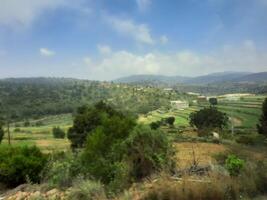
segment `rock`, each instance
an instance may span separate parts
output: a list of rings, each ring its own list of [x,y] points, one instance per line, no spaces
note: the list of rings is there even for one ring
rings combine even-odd
[[[219,141],[220,138],[219,134],[216,132],[212,132],[212,134],[214,139],[218,139]]]
[[[27,192],[23,192],[19,191],[15,196],[17,197],[14,199],[19,200],[24,200],[27,196],[28,195]]]
[[[35,199],[39,199],[42,195],[40,191],[37,191],[33,193],[29,196],[29,199],[34,200]]]
[[[45,194],[48,196],[52,196],[59,193],[60,192],[56,189],[53,189],[49,191]]]

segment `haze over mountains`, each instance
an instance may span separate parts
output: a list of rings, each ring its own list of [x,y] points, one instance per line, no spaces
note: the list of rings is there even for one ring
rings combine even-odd
[[[261,82],[267,82],[267,72],[254,73],[246,72],[221,72],[217,73],[214,73],[202,76],[193,77],[175,76],[153,75],[134,75],[126,77],[124,77],[114,80],[114,82],[121,83],[162,83],[174,85],[177,84],[186,84],[195,85],[202,84],[200,85],[215,83],[220,83],[229,82],[233,83],[248,82],[256,83]]]

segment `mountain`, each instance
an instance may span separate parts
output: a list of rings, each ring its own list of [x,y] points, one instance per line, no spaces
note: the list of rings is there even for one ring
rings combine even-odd
[[[133,76],[124,77],[114,80],[114,82],[119,83],[143,83],[160,84],[173,84],[182,83],[192,78],[188,77],[178,76],[172,76],[154,75],[131,75]]]
[[[237,82],[267,82],[267,72],[263,72],[259,73],[256,73],[250,74],[237,78],[232,81]]]
[[[242,77],[252,74],[248,72],[220,72],[218,73],[214,73],[202,76],[195,77],[185,81],[182,83],[189,84],[209,84],[213,83],[226,82],[233,81]]]
[[[238,80],[243,80],[240,78],[248,76],[253,74],[246,72],[221,72],[219,73],[214,73],[202,76],[194,77],[173,76],[153,75],[136,75],[125,77],[124,77],[114,80],[114,82],[121,83],[139,83],[162,84],[175,85],[180,83],[181,84],[197,85],[202,84],[200,85],[215,83],[226,82]],[[249,79],[253,80],[253,76]]]

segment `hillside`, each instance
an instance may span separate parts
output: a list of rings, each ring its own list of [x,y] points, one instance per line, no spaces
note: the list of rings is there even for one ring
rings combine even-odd
[[[25,118],[68,113],[73,113],[76,109],[78,107],[85,104],[92,104],[101,100],[106,101],[118,109],[126,111],[134,114],[145,113],[163,106],[168,106],[171,99],[176,100],[180,98],[190,98],[186,95],[175,91],[168,93],[161,89],[153,87],[139,87],[112,83],[73,79],[55,78],[24,78],[22,79],[6,79],[0,80],[0,112],[3,116],[15,119],[18,118]]]
[[[124,77],[114,80],[114,82],[121,83],[137,83],[144,84],[142,83],[151,84],[159,84],[174,85],[178,84],[195,85],[204,85],[214,83],[223,83],[227,82],[229,83],[250,82],[255,83],[262,82],[266,82],[267,78],[267,72],[256,73],[242,72],[221,72],[219,73],[214,73],[202,76],[192,77],[174,76],[152,75],[135,75],[127,77]]]

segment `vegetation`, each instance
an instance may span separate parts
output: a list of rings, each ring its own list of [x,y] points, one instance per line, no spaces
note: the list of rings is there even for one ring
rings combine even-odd
[[[229,155],[226,160],[225,165],[226,168],[229,172],[231,176],[238,176],[243,168],[244,168],[244,164],[245,164],[244,160],[240,159],[235,155]]]
[[[58,138],[61,139],[65,138],[65,134],[66,135],[64,131],[65,130],[63,130],[59,127],[54,127],[52,131],[54,138]]]
[[[88,107],[84,106],[79,108],[76,116],[75,117],[73,127],[70,128],[68,132],[68,138],[70,139],[72,147],[75,148],[80,147],[84,147],[84,145],[89,134],[93,134],[91,133],[103,125],[106,125],[106,123],[112,123],[113,121],[116,123],[126,123],[124,124],[117,124],[120,126],[124,128],[124,129],[119,131],[127,131],[124,133],[119,133],[122,134],[127,134],[135,124],[135,122],[128,117],[124,116],[122,113],[115,110],[110,106],[102,102],[99,102],[92,107]],[[110,128],[113,128],[111,124],[110,124]],[[108,131],[106,132],[114,130],[112,129],[110,130],[106,130]],[[110,120],[112,121],[107,121]],[[115,134],[117,133],[112,133]],[[112,139],[114,138],[109,138]]]
[[[217,98],[209,98],[209,103],[214,106],[218,104],[218,102]]]
[[[4,131],[2,123],[0,121],[0,145],[2,141],[2,140],[4,136]]]
[[[226,126],[228,122],[228,118],[226,114],[217,110],[218,109],[214,107],[210,107],[208,108],[204,108],[196,112],[190,114],[190,125],[198,128],[198,130],[213,129],[217,129],[215,128],[222,129]]]
[[[9,186],[16,186],[25,182],[28,181],[36,183],[40,181],[40,174],[46,162],[46,156],[36,147],[10,147],[2,146],[0,149],[0,182]]]
[[[257,125],[258,131],[259,134],[263,134],[263,135],[267,136],[267,97],[263,103],[262,108],[262,115],[261,115],[259,124]]]

